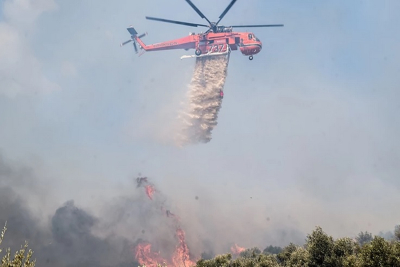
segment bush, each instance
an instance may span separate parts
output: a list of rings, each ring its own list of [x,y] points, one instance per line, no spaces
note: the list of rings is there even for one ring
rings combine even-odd
[[[357,241],[360,246],[362,246],[372,241],[373,238],[371,233],[370,233],[366,231],[364,232],[360,232],[356,238]]]
[[[11,258],[11,253],[10,248],[9,248],[5,250],[5,254],[2,258],[0,267],[19,266],[30,267],[34,267],[36,262],[35,260],[31,260],[33,253],[33,251],[29,249],[27,252],[28,246],[27,242],[25,242],[25,245],[21,247],[21,249],[14,254],[14,258]],[[2,244],[7,229],[5,224],[0,236],[0,245]],[[3,251],[0,247],[0,254]]]

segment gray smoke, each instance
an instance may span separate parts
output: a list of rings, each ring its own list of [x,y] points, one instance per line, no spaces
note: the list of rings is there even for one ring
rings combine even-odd
[[[37,261],[37,266],[53,266],[57,267],[80,266],[133,266],[137,265],[132,254],[133,241],[118,235],[108,233],[105,237],[100,237],[93,232],[100,226],[100,221],[95,217],[86,211],[75,206],[72,200],[56,210],[49,223],[41,225],[38,220],[26,207],[26,203],[10,188],[1,187],[0,190],[0,223],[3,225],[7,220],[7,230],[3,245],[5,247],[10,247],[14,251],[18,249],[27,240],[30,248],[34,250],[34,257]]]
[[[135,189],[132,183],[132,196],[122,196],[108,201],[99,215],[95,215],[91,212],[75,205],[74,201],[68,201],[50,214],[50,218],[40,218],[36,211],[44,206],[32,208],[32,203],[36,203],[35,198],[43,197],[50,201],[49,194],[41,187],[41,179],[30,169],[5,160],[0,153],[0,227],[2,228],[7,220],[7,230],[2,247],[9,247],[15,252],[26,240],[34,253],[38,266],[66,267],[71,266],[139,266],[134,257],[132,249],[140,238],[147,239],[154,227],[146,227],[150,219],[156,225],[158,216],[147,205],[146,196],[135,194]]]
[[[211,139],[211,132],[217,124],[218,113],[221,107],[222,102],[222,98],[220,94],[224,87],[227,74],[229,59],[229,55],[218,55],[220,56],[205,57],[197,58],[193,76],[189,88],[189,102],[185,112],[181,115],[183,122],[183,129],[182,134],[179,139],[179,144],[184,145],[194,143],[208,143]]]
[[[83,208],[71,200],[58,207],[50,208],[45,217],[36,211],[45,208],[36,198],[44,198],[47,202],[55,200],[49,194],[52,190],[33,169],[3,160],[0,153],[0,225],[7,221],[8,230],[2,247],[11,247],[14,252],[27,239],[39,266],[67,267],[72,266],[139,266],[135,260],[133,250],[140,241],[151,242],[153,251],[160,251],[162,258],[169,258],[175,249],[177,242],[175,235],[176,226],[175,215],[179,217],[182,228],[186,233],[186,240],[194,259],[203,254],[207,256],[228,252],[231,245],[235,242],[242,246],[247,246],[245,241],[254,237],[247,231],[254,226],[244,223],[250,215],[242,216],[244,221],[237,216],[237,211],[224,218],[218,218],[221,208],[211,199],[209,193],[203,192],[200,198],[193,197],[193,203],[176,195],[173,200],[178,200],[179,206],[167,200],[171,197],[161,193],[157,188],[152,201],[147,197],[143,187],[139,187],[132,181],[131,189],[125,194],[120,193],[116,196],[104,196],[89,207]],[[269,240],[276,240],[275,235],[282,237],[281,243],[295,242],[294,233],[286,231],[273,233],[271,237],[259,232],[259,236],[263,235],[262,245]],[[258,228],[254,231],[261,231],[264,227]],[[173,187],[178,188],[175,181]],[[184,202],[189,203],[185,208]],[[250,239],[249,244],[253,244]],[[304,240],[303,236],[299,239]]]

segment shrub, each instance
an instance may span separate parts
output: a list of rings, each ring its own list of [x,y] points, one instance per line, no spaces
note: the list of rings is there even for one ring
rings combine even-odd
[[[9,248],[5,250],[5,254],[2,258],[0,267],[18,266],[29,267],[34,267],[36,262],[35,260],[32,260],[33,251],[29,249],[27,252],[28,247],[28,243],[26,242],[25,241],[25,245],[21,247],[21,249],[15,253],[13,258],[11,257],[11,253],[10,248]],[[7,229],[5,224],[1,233],[0,238],[0,245],[2,244]],[[0,247],[0,254],[3,251]]]

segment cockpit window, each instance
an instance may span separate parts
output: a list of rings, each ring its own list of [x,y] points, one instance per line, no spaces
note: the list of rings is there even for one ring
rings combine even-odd
[[[256,37],[253,33],[253,39],[257,41],[261,41]]]
[[[252,33],[248,34],[248,39],[251,40],[253,39],[253,35],[251,34]]]

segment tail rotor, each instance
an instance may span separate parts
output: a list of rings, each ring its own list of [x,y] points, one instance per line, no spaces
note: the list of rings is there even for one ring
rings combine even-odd
[[[133,42],[133,46],[135,51],[135,53],[137,53],[139,52],[137,42],[137,38],[141,38],[147,35],[147,33],[144,33],[138,36],[136,30],[131,26],[127,28],[127,29],[131,35],[131,39],[120,44],[121,47],[131,42]],[[139,48],[142,49],[142,48],[139,43]]]

